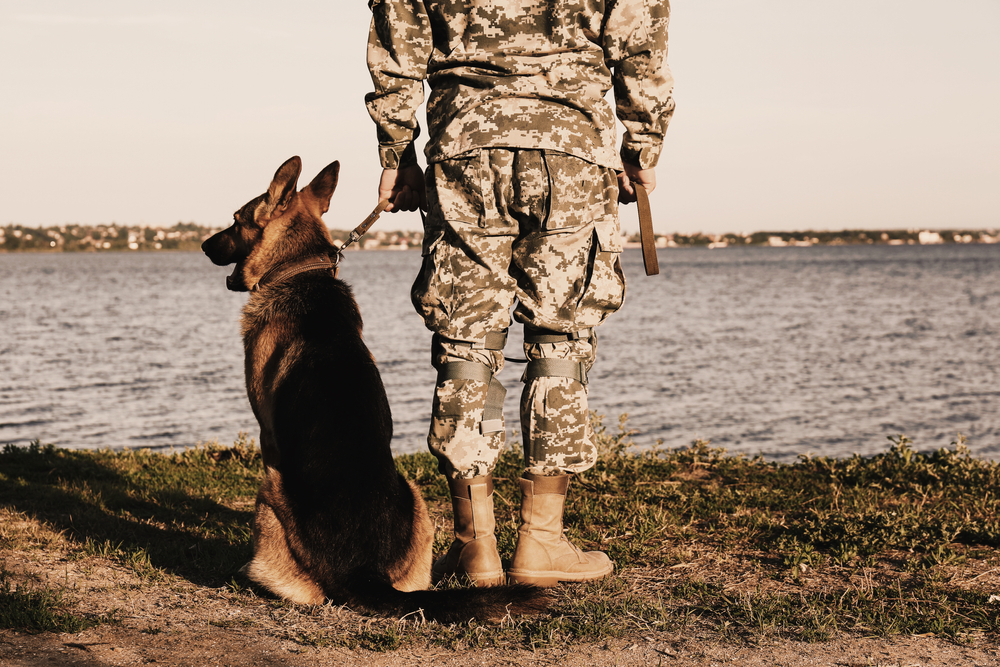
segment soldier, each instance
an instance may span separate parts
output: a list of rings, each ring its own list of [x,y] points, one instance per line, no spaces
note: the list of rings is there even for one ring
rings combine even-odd
[[[365,96],[368,109],[377,126],[382,173],[378,197],[392,202],[388,210],[426,210],[422,268],[412,288],[412,301],[433,334],[432,363],[438,371],[428,442],[450,484],[456,537],[449,551],[433,565],[435,578],[459,573],[486,587],[506,580],[493,533],[492,471],[504,445],[503,388],[495,377],[504,365],[503,347],[511,315],[524,325],[527,363],[520,409],[525,460],[519,537],[507,576],[513,581],[546,586],[601,578],[613,572],[611,560],[602,552],[582,552],[562,535],[562,515],[570,475],[592,468],[597,457],[588,418],[587,375],[596,357],[596,327],[621,306],[625,294],[617,203],[635,201],[633,182],[652,190],[664,133],[673,110],[672,79],[666,64],[669,3],[659,0],[369,0],[373,14],[367,58],[376,91]],[[427,172],[419,168],[414,145],[424,80],[429,82]],[[626,129],[620,151],[616,145],[615,111]],[[604,97],[614,87],[614,110]]]

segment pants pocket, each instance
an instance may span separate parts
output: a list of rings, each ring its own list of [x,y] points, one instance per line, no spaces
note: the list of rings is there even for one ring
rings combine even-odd
[[[548,175],[548,210],[543,226],[544,231],[556,231],[577,228],[603,217],[607,214],[607,169],[570,155],[552,152],[546,152],[543,157]]]
[[[484,150],[432,164],[427,170],[426,185],[429,215],[435,223],[446,221],[455,221],[485,226],[487,218],[484,194],[490,194],[484,185],[482,163]]]
[[[589,257],[585,286],[577,305],[577,313],[578,321],[589,326],[595,326],[601,323],[611,314],[620,309],[624,301],[626,290],[626,284],[620,261],[622,247],[617,217],[598,220],[594,223],[593,244]]]
[[[450,245],[444,242],[445,229],[432,230],[428,228],[425,232],[422,251],[423,258],[421,268],[411,289],[411,301],[415,309],[422,318],[429,329],[436,331],[446,327],[452,316],[453,282],[450,270],[450,255],[452,251]]]

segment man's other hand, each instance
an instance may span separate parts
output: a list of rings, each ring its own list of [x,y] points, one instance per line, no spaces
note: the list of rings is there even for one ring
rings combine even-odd
[[[643,169],[637,166],[626,163],[624,163],[624,171],[618,173],[619,187],[619,192],[618,201],[625,204],[635,202],[636,198],[634,187],[636,183],[642,186],[646,190],[647,194],[652,193],[656,186],[655,168]]]

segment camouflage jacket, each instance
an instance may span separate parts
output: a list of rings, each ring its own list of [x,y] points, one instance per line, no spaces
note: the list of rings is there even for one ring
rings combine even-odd
[[[426,110],[430,135],[425,155],[431,164],[478,148],[515,147],[558,150],[607,167],[621,169],[620,159],[643,168],[655,167],[673,108],[672,78],[666,63],[669,0],[369,0],[373,15],[367,57],[375,91],[366,96],[367,109],[377,125],[381,164],[389,169],[409,165],[416,160],[413,142],[420,130],[415,115],[423,99],[423,79],[431,86]],[[614,87],[615,111],[626,129],[620,152],[616,150],[616,123],[605,94]]]

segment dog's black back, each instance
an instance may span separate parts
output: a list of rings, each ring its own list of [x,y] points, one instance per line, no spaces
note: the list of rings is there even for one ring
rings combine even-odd
[[[348,285],[328,273],[312,272],[294,277],[273,288],[264,308],[247,307],[245,338],[249,347],[278,318],[296,338],[287,342],[286,354],[274,361],[291,366],[274,389],[272,425],[289,511],[299,529],[304,565],[318,576],[327,597],[341,597],[344,591],[328,589],[331,584],[359,574],[359,568],[374,574],[386,564],[405,558],[411,537],[408,530],[401,535],[372,529],[382,526],[408,527],[414,510],[412,493],[395,468],[390,448],[392,425],[390,410],[378,369],[361,337],[362,320]]]

